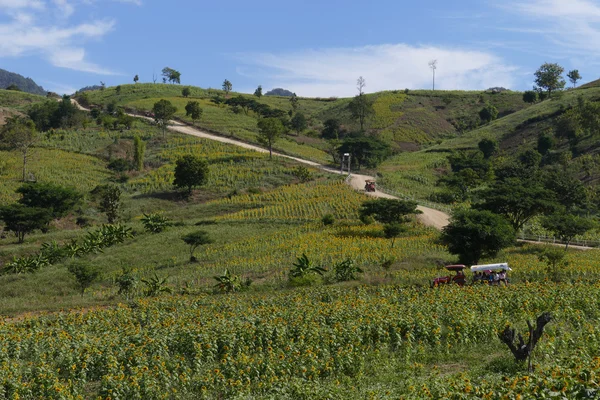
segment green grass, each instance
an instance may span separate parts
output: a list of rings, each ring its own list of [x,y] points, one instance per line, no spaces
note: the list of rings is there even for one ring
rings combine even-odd
[[[0,89],[0,107],[11,108],[20,111],[24,111],[33,104],[45,101],[47,100],[46,97],[41,96],[27,93],[23,92],[7,90]]]

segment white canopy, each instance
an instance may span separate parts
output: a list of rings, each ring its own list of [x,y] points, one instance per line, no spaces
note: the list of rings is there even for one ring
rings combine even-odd
[[[508,266],[508,263],[496,263],[498,264],[477,265],[471,266],[470,268],[471,272],[479,272],[488,270],[491,271],[496,271],[500,270],[509,271],[513,270]]]

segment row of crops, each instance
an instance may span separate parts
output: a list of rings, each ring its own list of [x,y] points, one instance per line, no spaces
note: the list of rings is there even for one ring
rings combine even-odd
[[[330,398],[346,398],[349,389],[358,392],[368,389],[377,398],[541,398],[559,394],[559,398],[586,398],[598,389],[600,338],[597,331],[600,315],[600,285],[516,285],[508,289],[486,287],[438,290],[403,289],[396,287],[320,288],[292,291],[199,297],[177,296],[146,300],[113,308],[35,318],[0,325],[0,399],[37,398],[62,399],[90,398],[131,399],[295,397],[299,383],[315,388]],[[524,320],[533,318],[544,310],[555,315],[536,351],[536,373],[489,374],[482,378],[465,372],[452,375],[430,372],[425,380],[419,373],[406,374],[422,361],[483,345],[501,346],[496,334],[508,324],[523,328]],[[391,378],[378,375],[388,362],[402,367]]]

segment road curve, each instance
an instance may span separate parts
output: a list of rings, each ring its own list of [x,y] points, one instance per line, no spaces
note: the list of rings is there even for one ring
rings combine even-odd
[[[247,143],[237,140],[209,133],[177,121],[171,120],[168,129],[177,132],[197,137],[234,145],[259,152],[268,154],[268,150],[259,146]],[[425,225],[441,230],[444,226],[448,225],[449,215],[441,211],[421,206],[417,208],[423,213],[417,216],[418,220]],[[363,192],[368,195],[379,198],[385,198],[396,199],[397,197],[387,194],[377,190],[374,192],[365,192],[364,189],[366,180],[375,180],[373,176],[354,174],[350,174],[348,182],[355,190]],[[273,151],[273,155],[293,160],[297,162],[317,168],[330,173],[339,174],[345,174],[336,169],[331,168],[315,162]],[[152,118],[133,114],[127,114],[134,117],[154,121]],[[71,99],[74,104],[81,110],[90,111],[83,107],[75,100]]]

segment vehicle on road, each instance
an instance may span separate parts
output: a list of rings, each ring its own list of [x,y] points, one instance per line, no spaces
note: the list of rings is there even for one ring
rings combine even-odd
[[[448,265],[444,268],[450,272],[454,272],[456,274],[442,277],[435,278],[431,283],[431,287],[437,287],[441,285],[450,284],[456,284],[462,286],[466,284],[466,279],[463,271],[467,268],[465,265]]]
[[[365,187],[365,191],[368,192],[374,192],[376,191],[375,182],[376,181],[370,180],[366,180]]]

